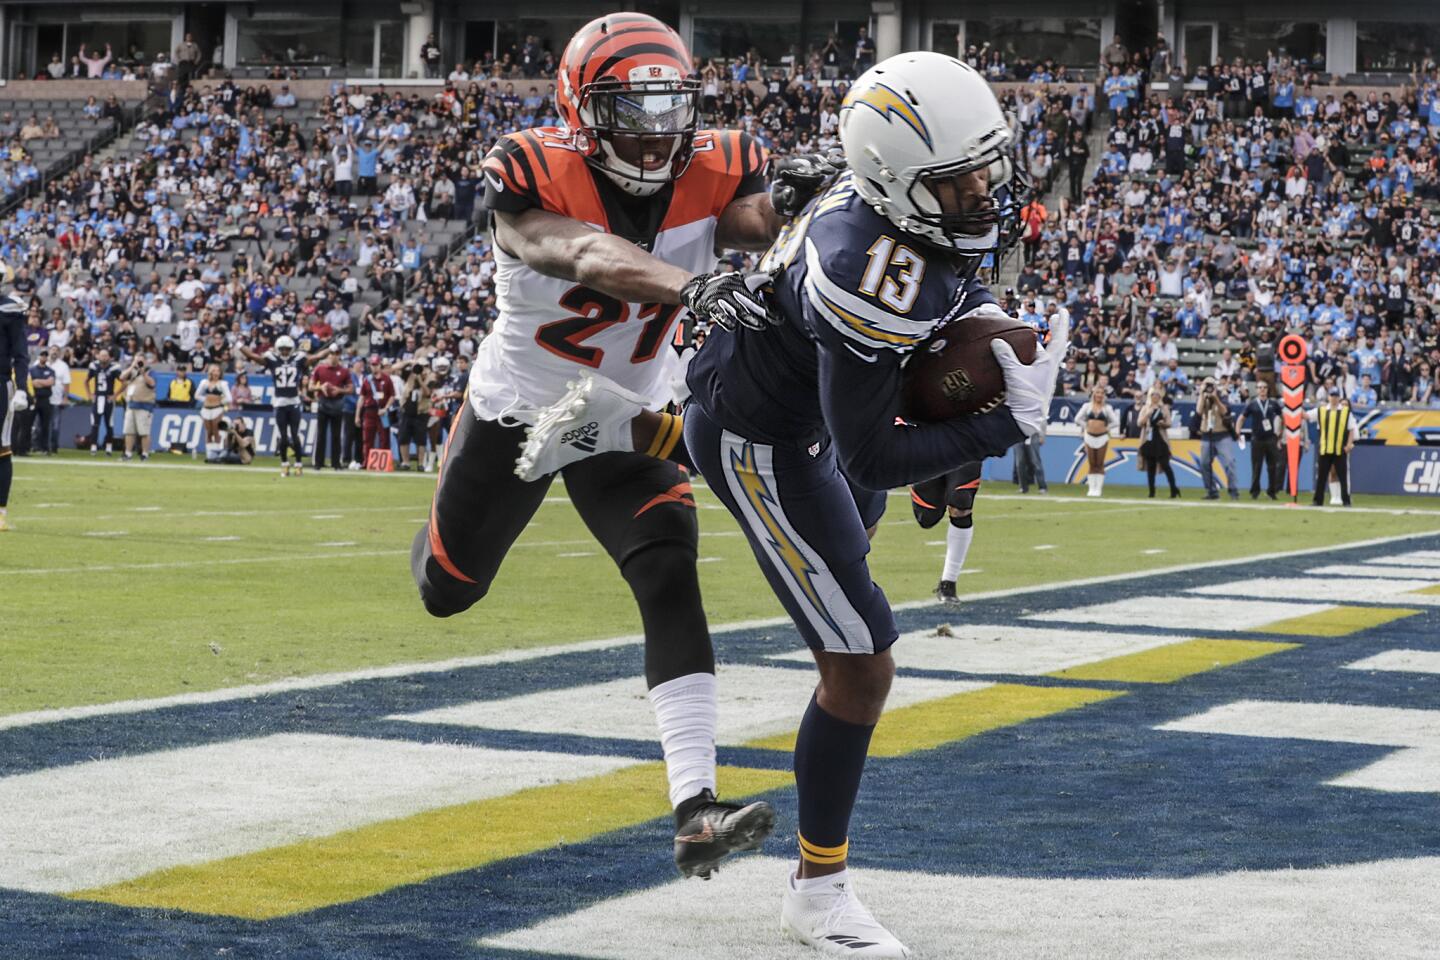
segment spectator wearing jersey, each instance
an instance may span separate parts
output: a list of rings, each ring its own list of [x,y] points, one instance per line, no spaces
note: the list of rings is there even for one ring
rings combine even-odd
[[[141,462],[148,461],[150,453],[150,438],[153,413],[156,403],[156,383],[151,367],[154,359],[139,353],[121,374],[120,382],[125,398],[125,412],[123,424],[124,444],[124,460],[128,462],[133,459],[136,447],[139,447]]]
[[[97,352],[95,361],[88,366],[86,382],[92,399],[92,420],[90,438],[91,455],[95,456],[103,448],[106,456],[112,456],[110,445],[114,438],[114,396],[121,372],[120,365],[112,361],[109,349],[102,348]]]
[[[346,398],[354,395],[354,386],[349,372],[343,364],[338,344],[331,344],[324,357],[311,374],[311,384],[316,400],[317,427],[313,463],[314,469],[319,470],[325,466],[327,448],[329,451],[331,468],[337,470],[343,469],[342,448],[345,433],[346,413]]]
[[[361,433],[362,450],[361,463],[367,464],[371,450],[389,448],[389,433],[384,421],[396,403],[395,387],[391,377],[384,371],[382,358],[377,354],[371,354],[368,363],[368,369],[360,385],[359,401],[355,422]]]

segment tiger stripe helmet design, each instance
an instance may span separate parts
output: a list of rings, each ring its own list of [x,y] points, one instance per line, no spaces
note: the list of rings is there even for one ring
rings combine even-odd
[[[684,172],[693,156],[693,143],[698,123],[700,86],[686,45],[673,29],[650,15],[617,12],[596,18],[578,31],[566,47],[558,67],[556,103],[560,117],[573,136],[576,149],[624,190],[636,196],[651,196]]]

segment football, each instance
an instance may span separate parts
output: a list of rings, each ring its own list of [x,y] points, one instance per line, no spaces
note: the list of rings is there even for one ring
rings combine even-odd
[[[1034,361],[1036,353],[1036,337],[1034,329],[1014,318],[1001,316],[982,316],[955,321],[940,328],[913,353],[905,368],[902,407],[902,417],[913,422],[937,422],[989,411],[1004,400],[1004,381],[1001,367],[993,355],[990,344],[995,338],[1009,342],[1021,361],[1028,364]]]

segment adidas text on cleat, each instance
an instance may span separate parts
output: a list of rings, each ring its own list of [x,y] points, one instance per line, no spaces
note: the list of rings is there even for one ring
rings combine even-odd
[[[956,583],[952,580],[940,580],[934,591],[935,598],[945,604],[952,604],[957,605],[961,602],[956,593]]]
[[[906,958],[910,956],[909,949],[879,924],[857,897],[846,870],[823,879],[830,881],[816,890],[802,891],[793,876],[787,883],[782,909],[781,927],[789,935],[827,955],[861,958]]]
[[[554,404],[541,410],[534,426],[527,429],[527,439],[516,462],[515,474],[522,479],[532,481],[556,472],[571,463],[599,453],[634,450],[630,421],[649,406],[644,398],[602,377],[588,373],[579,380],[571,382],[566,393]]]
[[[721,860],[732,853],[757,849],[770,834],[775,823],[775,811],[768,802],[758,801],[745,805],[719,802],[708,789],[677,807],[677,830],[674,840],[674,856],[677,867],[683,876],[709,879]]]

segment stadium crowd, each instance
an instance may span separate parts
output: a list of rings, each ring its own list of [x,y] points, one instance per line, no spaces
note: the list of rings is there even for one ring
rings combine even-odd
[[[302,103],[286,84],[241,86],[229,77],[208,80],[188,49],[184,72],[146,63],[152,90],[126,149],[48,181],[0,220],[0,259],[15,270],[15,291],[32,298],[28,335],[34,358],[45,349],[60,382],[93,381],[97,363],[129,364],[136,355],[195,380],[212,364],[231,375],[252,373],[279,336],[288,335],[310,356],[334,344],[357,384],[378,370],[394,376],[393,418],[439,419],[460,397],[470,358],[496,317],[489,245],[476,227],[480,159],[501,134],[554,122],[554,56],[532,36],[516,49],[451,70],[433,95],[333,85],[329,97]],[[1003,98],[1021,124],[1026,163],[1040,188],[1023,224],[1024,266],[1007,297],[1012,310],[1042,331],[1056,310],[1067,309],[1075,321],[1075,352],[1063,375],[1064,392],[1140,399],[1158,382],[1172,401],[1199,390],[1181,365],[1179,342],[1224,341],[1213,371],[1222,398],[1242,404],[1271,369],[1277,337],[1294,329],[1311,338],[1314,383],[1338,386],[1357,408],[1387,401],[1439,405],[1440,331],[1437,327],[1440,176],[1431,125],[1440,121],[1439,75],[1433,63],[1392,95],[1312,94],[1315,66],[1275,56],[1267,63],[1216,65],[1182,77],[1164,49],[1106,58],[1102,84],[1072,83],[1054,63],[1005,65],[984,47],[966,54],[979,68],[1032,80]],[[838,111],[851,74],[867,65],[863,43],[842,52],[833,39],[782,67],[765,69],[754,54],[726,63],[697,61],[704,123],[744,129],[776,153],[838,150]],[[1085,180],[1097,91],[1110,118],[1095,175]],[[1070,194],[1047,212],[1041,199],[1063,167],[1069,170]],[[4,115],[0,131],[23,144],[27,125]],[[115,100],[84,108],[121,119]]]
[[[1064,375],[1066,392],[1087,392],[1098,384],[1112,397],[1139,399],[1158,381],[1172,399],[1193,396],[1199,387],[1181,366],[1184,345],[1224,345],[1208,374],[1228,402],[1243,403],[1275,370],[1275,343],[1288,332],[1302,333],[1310,343],[1311,385],[1316,389],[1338,388],[1355,409],[1390,401],[1440,407],[1434,374],[1440,369],[1440,259],[1440,180],[1435,137],[1440,118],[1440,74],[1432,62],[1394,92],[1315,92],[1314,65],[1274,55],[1267,62],[1203,65],[1187,78],[1164,57],[1155,58],[1146,77],[1139,58],[1111,66],[1100,93],[1112,117],[1095,174],[1088,182],[1075,177],[1052,213],[1039,204],[1027,212],[1024,237],[1025,265],[1015,285],[1019,314],[1041,329],[1056,309],[1068,309],[1076,322],[1074,361]],[[1066,156],[1089,153],[1078,135],[1066,142]]]

